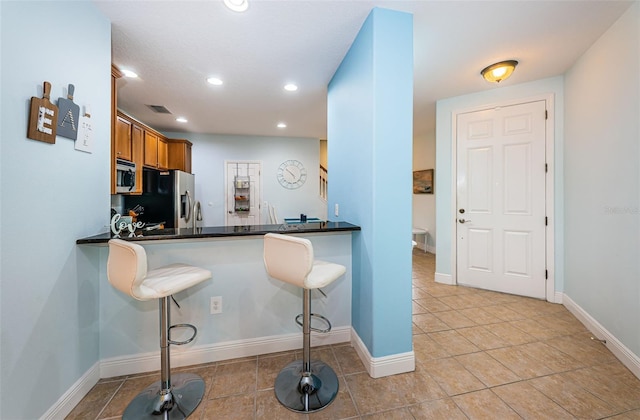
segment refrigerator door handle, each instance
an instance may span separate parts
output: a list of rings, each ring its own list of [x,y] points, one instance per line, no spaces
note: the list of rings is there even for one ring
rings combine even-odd
[[[185,222],[189,222],[192,215],[192,203],[190,193],[187,189],[185,194],[187,199],[187,200],[185,212]]]

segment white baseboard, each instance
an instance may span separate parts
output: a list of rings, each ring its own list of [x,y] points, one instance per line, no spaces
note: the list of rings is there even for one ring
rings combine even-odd
[[[213,345],[197,346],[182,349],[178,346],[171,347],[171,367],[178,367],[278,352],[302,348],[302,337],[299,332],[285,335],[265,337],[255,339],[232,341]],[[59,419],[66,417],[97,383],[102,378],[157,371],[160,365],[159,351],[100,360],[93,366],[42,416],[40,420]],[[346,342],[350,342],[352,327],[334,327],[331,332],[324,334],[312,333],[311,340],[312,347]]]
[[[551,303],[563,304],[563,298],[564,294],[561,292],[556,291],[553,297],[554,299]]]
[[[285,335],[262,337],[252,339],[231,341],[216,344],[200,346],[193,346],[182,348],[175,346],[171,347],[171,367],[187,366],[245,357],[298,349],[302,348],[302,336],[299,332]],[[100,377],[104,378],[155,371],[159,369],[160,363],[159,351],[106,359],[100,361]],[[312,347],[347,342],[351,341],[351,327],[334,327],[329,333],[323,334],[312,333],[311,340]]]
[[[44,413],[41,419],[64,419],[100,379],[100,365],[98,361],[81,377],[75,382],[69,390],[63,394],[60,398],[48,411]]]
[[[183,348],[172,346],[171,361],[172,368],[212,362],[298,349],[302,348],[302,338],[299,332],[285,335],[264,337],[253,339],[232,341],[211,345]],[[156,371],[160,368],[160,356],[159,351],[100,360],[93,366],[42,416],[41,420],[57,419],[66,417],[101,378],[105,378]],[[415,355],[413,351],[389,356],[375,358],[371,356],[368,350],[353,328],[347,327],[334,327],[330,333],[320,334],[312,333],[311,342],[312,347],[347,342],[352,344],[371,377],[376,378],[415,371]]]
[[[434,278],[435,282],[448,285],[455,285],[452,274],[448,274],[438,273],[436,271]]]
[[[434,254],[435,254],[436,248],[433,246],[427,245],[426,248],[426,252],[428,252]],[[424,243],[417,242],[416,248],[420,249],[421,251],[425,252],[425,247]]]
[[[633,374],[640,379],[640,358],[631,351],[605,328],[567,295],[564,293],[561,299],[564,306],[586,326],[588,330],[594,334],[595,338],[602,340],[606,340],[606,346]]]
[[[367,348],[358,335],[352,328],[351,335],[351,343],[359,357],[363,363],[369,375],[373,378],[378,378],[413,371],[415,370],[415,355],[413,351],[378,358],[372,357]]]

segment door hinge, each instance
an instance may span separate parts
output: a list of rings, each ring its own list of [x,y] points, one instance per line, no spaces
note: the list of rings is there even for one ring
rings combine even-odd
[[[549,164],[545,163],[545,173],[549,172],[548,171],[548,165]]]
[[[545,270],[545,279],[548,279],[548,270]]]
[[[545,226],[549,225],[548,224],[548,217],[545,216]]]
[[[545,120],[549,119],[548,118],[548,112],[549,111],[545,110]]]

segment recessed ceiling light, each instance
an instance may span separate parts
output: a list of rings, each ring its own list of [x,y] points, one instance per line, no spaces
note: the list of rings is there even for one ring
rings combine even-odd
[[[186,123],[189,121],[186,118],[182,117],[177,117],[176,120],[177,122],[182,123]]]
[[[293,92],[298,90],[298,86],[296,84],[290,83],[288,85],[287,83],[284,87],[285,90]]]
[[[139,76],[134,72],[133,71],[126,69],[122,69],[124,70],[121,70],[125,77],[132,78],[136,78]]]
[[[277,127],[280,128],[285,128],[287,127],[286,123],[282,122],[281,122],[277,124]]]
[[[237,12],[243,12],[247,10],[248,8],[248,0],[223,0],[225,5],[231,10]]]
[[[220,79],[216,77],[209,77],[207,80],[208,83],[214,85],[218,86],[223,84],[223,81]]]

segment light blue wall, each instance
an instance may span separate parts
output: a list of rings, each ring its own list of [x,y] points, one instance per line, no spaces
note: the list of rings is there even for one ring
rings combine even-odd
[[[566,193],[565,246],[566,268],[565,293],[640,358],[640,116],[640,3],[636,2],[580,59],[566,75],[565,82],[566,113],[565,156],[565,189]]]
[[[35,419],[42,415],[84,374],[99,360],[97,258],[94,249],[80,250],[74,240],[100,232],[109,218],[110,86],[111,45],[109,21],[88,1],[1,1],[0,5],[2,74],[1,81],[0,146],[1,225],[0,312],[1,316],[0,419]],[[45,80],[52,83],[52,102],[65,95],[68,83],[75,84],[74,102],[81,106],[90,105],[96,148],[92,154],[76,151],[72,140],[60,136],[53,145],[26,138],[30,97],[42,97],[42,85]]]
[[[353,327],[374,358],[411,351],[411,226],[412,220],[411,197],[412,173],[413,29],[412,14],[374,8],[328,86],[328,159],[331,176],[328,205],[330,218],[334,218],[334,205],[339,204],[340,218],[362,226],[361,234],[354,234],[353,245],[354,272],[352,313]]]
[[[455,212],[453,200],[455,176],[452,172],[452,144],[453,112],[502,102],[529,98],[541,95],[552,94],[554,102],[554,119],[555,123],[554,136],[554,193],[555,211],[553,216],[555,231],[554,253],[555,259],[555,291],[563,291],[564,253],[563,222],[564,214],[563,149],[564,117],[563,76],[559,76],[528,83],[496,88],[492,90],[437,101],[436,112],[436,157],[437,165],[435,178],[436,204],[436,229],[438,233],[438,240],[436,244],[436,275],[447,276],[452,275],[455,263],[452,257],[452,247],[455,240]]]
[[[196,199],[201,201],[203,212],[203,226],[218,226],[225,225],[225,191],[224,187],[225,171],[224,164],[225,160],[242,160],[260,161],[262,165],[262,200],[275,207],[280,221],[285,217],[298,217],[302,212],[309,217],[326,218],[326,202],[319,198],[319,139],[309,138],[297,138],[221,135],[185,133],[163,133],[170,138],[185,138],[192,142],[192,169],[196,176]],[[277,181],[276,175],[278,167],[284,160],[296,159],[303,163],[307,171],[307,180],[303,186],[294,190],[285,189]],[[261,224],[268,224],[268,215],[266,207],[262,205]]]

